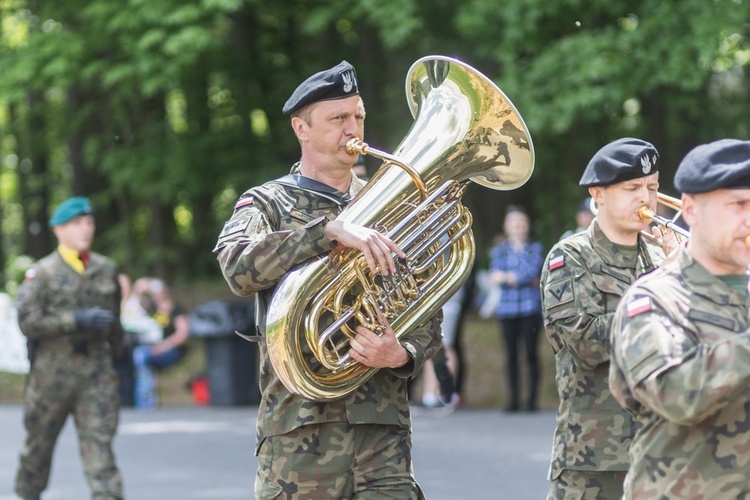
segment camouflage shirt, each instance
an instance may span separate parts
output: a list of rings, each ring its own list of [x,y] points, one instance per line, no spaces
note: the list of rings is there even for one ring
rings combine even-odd
[[[563,469],[606,471],[622,471],[628,468],[627,450],[633,430],[631,418],[611,395],[608,385],[610,350],[609,331],[615,309],[622,295],[638,276],[653,269],[664,257],[653,245],[647,245],[639,236],[638,251],[628,254],[608,240],[595,221],[587,230],[560,241],[550,252],[543,267],[541,279],[542,305],[546,333],[555,354],[556,366],[556,380],[560,402],[555,433],[549,479],[556,479]]]
[[[612,391],[617,400],[633,414],[639,424],[630,449],[631,466],[625,481],[625,498],[749,498],[750,488],[750,299],[733,290],[692,259],[683,247],[678,259],[639,281],[625,294],[615,316],[612,333],[613,353],[610,375]]]
[[[323,228],[325,222],[334,218],[365,184],[353,175],[349,191],[335,196],[324,196],[313,191],[274,181],[246,191],[236,204],[234,213],[224,227],[215,250],[224,276],[233,292],[241,296],[259,293],[267,305],[276,285],[287,272],[297,265],[332,250],[336,245],[326,237]],[[264,437],[283,434],[305,424],[329,422],[388,424],[409,428],[410,424],[406,379],[419,372],[425,360],[431,358],[441,346],[439,321],[435,317],[425,325],[401,337],[401,341],[413,361],[400,369],[382,369],[350,395],[332,402],[313,402],[292,394],[276,376],[263,343],[260,344],[261,358],[260,385],[262,396],[258,414],[257,445],[261,445]]]
[[[15,302],[18,311],[19,325],[25,336],[37,342],[40,347],[60,345],[76,341],[102,342],[108,351],[114,351],[120,347],[122,340],[122,330],[117,320],[106,333],[93,333],[81,331],[76,326],[75,311],[96,307],[113,311],[118,318],[120,310],[120,293],[117,268],[113,261],[95,252],[90,253],[89,262],[83,274],[79,274],[65,262],[59,252],[56,251],[35,263],[26,274],[26,278],[19,289]]]

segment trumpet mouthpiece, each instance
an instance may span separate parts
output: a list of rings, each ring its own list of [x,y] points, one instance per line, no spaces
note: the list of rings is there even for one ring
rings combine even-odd
[[[745,241],[746,246],[750,247],[750,235],[749,235],[747,236],[746,236],[744,241]]]
[[[640,218],[644,220],[649,219],[653,219],[655,215],[653,211],[647,206],[643,205],[645,206],[640,207],[638,211],[638,214]]]

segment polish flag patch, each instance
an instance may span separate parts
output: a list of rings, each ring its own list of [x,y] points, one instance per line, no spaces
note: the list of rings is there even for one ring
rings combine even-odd
[[[247,206],[252,205],[254,201],[253,197],[251,196],[244,198],[239,200],[236,204],[234,208],[237,209]]]
[[[651,310],[651,299],[648,297],[642,297],[642,298],[635,300],[631,302],[627,305],[627,313],[628,317],[633,317],[637,315]]]
[[[548,268],[550,271],[559,268],[563,267],[565,264],[565,257],[564,255],[560,255],[556,257],[555,257],[550,260],[548,264]]]

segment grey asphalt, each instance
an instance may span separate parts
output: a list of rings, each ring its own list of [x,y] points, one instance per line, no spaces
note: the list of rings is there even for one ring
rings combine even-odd
[[[238,406],[234,407],[168,407],[149,412],[142,412],[127,408],[122,410],[115,450],[124,479],[126,498],[135,500],[206,499],[228,500],[253,498],[252,489],[257,461],[253,454],[256,406]],[[545,498],[548,486],[546,475],[550,454],[555,415],[552,409],[535,413],[504,414],[495,409],[443,411],[414,408],[413,413],[413,457],[416,476],[429,500],[488,499],[536,500]],[[57,444],[49,486],[42,496],[42,500],[90,498],[82,472],[73,422],[69,419]],[[17,405],[0,405],[0,500],[13,499],[12,490],[18,455],[24,436],[21,407]]]

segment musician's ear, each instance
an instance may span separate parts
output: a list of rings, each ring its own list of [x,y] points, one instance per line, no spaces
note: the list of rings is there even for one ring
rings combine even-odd
[[[296,116],[291,119],[291,125],[294,132],[300,142],[306,142],[309,140],[308,133],[309,126],[301,117]]]
[[[603,200],[603,186],[594,186],[588,188],[589,194],[596,204],[598,206],[602,204]]]
[[[699,219],[696,212],[697,207],[698,203],[694,195],[686,194],[682,194],[682,202],[681,209],[682,213],[681,216],[685,221],[688,226],[693,227],[697,223]]]

